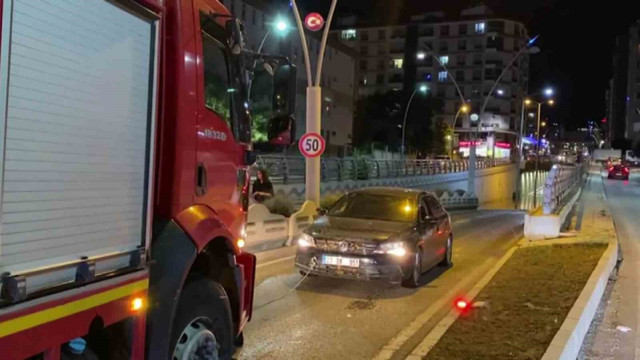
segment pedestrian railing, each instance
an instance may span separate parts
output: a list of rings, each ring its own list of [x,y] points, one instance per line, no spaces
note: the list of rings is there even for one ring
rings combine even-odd
[[[578,164],[574,166],[562,165],[555,164],[551,169],[545,183],[543,195],[543,213],[546,215],[554,213],[563,202],[563,201],[575,188],[580,186],[585,172],[585,166],[582,164]]]
[[[430,175],[443,174],[467,171],[469,166],[468,160],[380,160],[363,157],[353,158],[321,158],[321,181],[330,181],[362,180],[392,178],[422,175]],[[305,158],[293,156],[261,155],[257,159],[257,165],[267,170],[272,182],[283,184],[303,183],[305,179]],[[504,165],[511,163],[510,159],[481,159],[476,162],[476,168],[481,169]]]

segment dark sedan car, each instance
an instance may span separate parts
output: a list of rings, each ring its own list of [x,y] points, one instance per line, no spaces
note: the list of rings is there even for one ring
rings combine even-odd
[[[351,192],[342,197],[297,239],[298,248],[296,258],[296,266],[305,274],[330,276],[369,280],[378,279],[400,282],[405,286],[418,287],[420,275],[437,264],[447,266],[451,264],[453,238],[450,218],[434,195],[422,191],[393,188],[371,188]]]
[[[627,180],[629,179],[629,175],[630,173],[629,168],[621,164],[615,164],[617,165],[610,166],[608,169],[608,178],[611,179],[620,179]]]

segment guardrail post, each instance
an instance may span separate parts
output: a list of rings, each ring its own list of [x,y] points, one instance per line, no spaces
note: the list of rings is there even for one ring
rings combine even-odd
[[[338,173],[338,181],[342,181],[342,174],[343,168],[342,163],[342,159],[338,159],[337,161]]]
[[[320,173],[321,177],[321,181],[326,181],[326,176],[327,171],[325,158],[321,158],[321,171]]]
[[[358,180],[358,175],[359,171],[357,161],[354,157],[352,160],[353,168],[353,176],[352,180]]]
[[[283,182],[284,184],[288,184],[289,174],[289,169],[287,159],[284,155],[282,158],[283,164]]]
[[[379,160],[374,160],[375,162],[377,178],[380,179],[381,175],[380,170],[380,165]]]

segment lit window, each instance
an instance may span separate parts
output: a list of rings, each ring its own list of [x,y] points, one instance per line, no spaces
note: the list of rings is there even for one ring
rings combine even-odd
[[[341,33],[341,38],[344,40],[355,40],[357,36],[357,31],[354,29],[346,29],[348,30],[343,30]]]
[[[438,80],[441,82],[445,82],[447,78],[447,71],[440,71],[438,74]]]
[[[401,58],[396,58],[398,59],[393,59],[392,66],[393,64],[393,68],[397,69],[401,69],[403,66],[403,59]]]
[[[449,61],[449,57],[447,56],[440,56],[440,61],[443,65],[447,65]]]
[[[485,32],[485,23],[483,22],[481,23],[476,23],[475,26],[475,32],[479,34],[484,34]]]

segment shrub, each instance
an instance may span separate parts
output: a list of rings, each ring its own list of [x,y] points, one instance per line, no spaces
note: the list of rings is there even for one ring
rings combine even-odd
[[[262,204],[265,205],[272,214],[277,214],[282,215],[286,217],[290,217],[294,212],[294,206],[290,199],[285,196],[281,195],[277,195],[267,200]]]
[[[328,195],[322,198],[320,202],[320,207],[324,209],[329,209],[345,194],[341,193],[333,193],[335,194]]]

